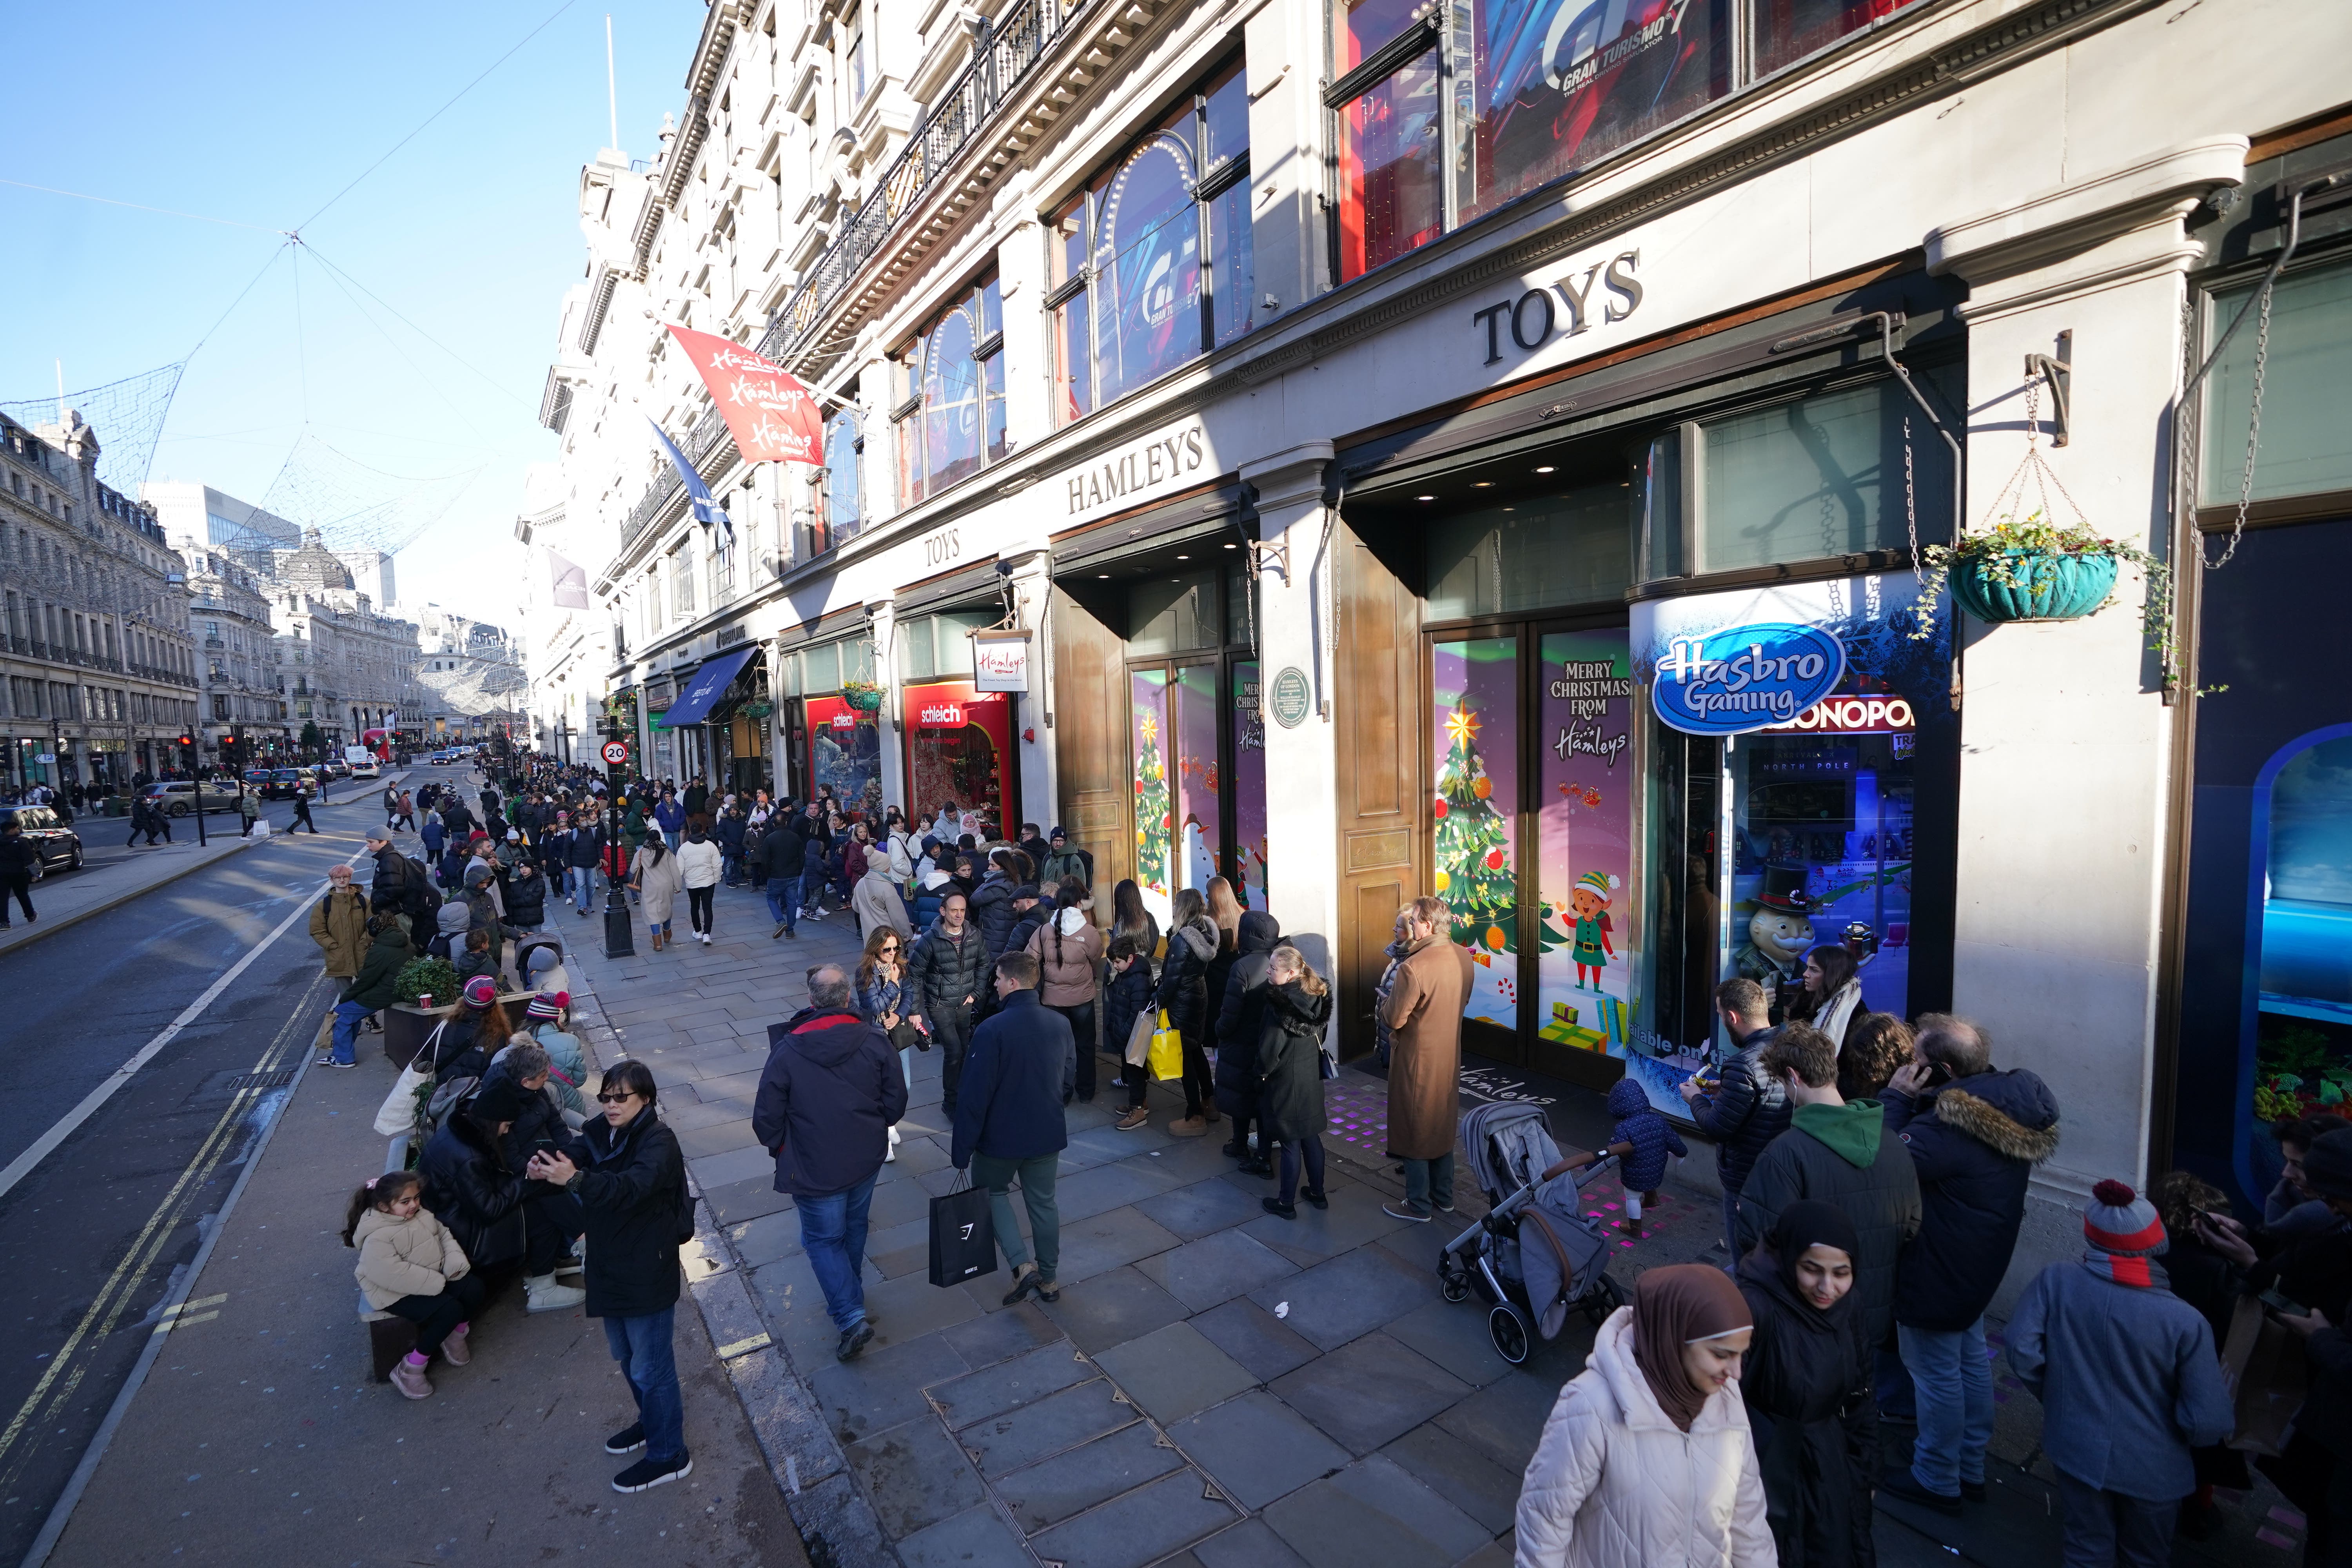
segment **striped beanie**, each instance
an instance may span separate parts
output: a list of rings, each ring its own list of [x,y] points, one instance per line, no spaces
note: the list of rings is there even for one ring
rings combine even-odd
[[[487,1011],[497,1002],[497,983],[488,975],[477,975],[467,982],[463,994],[464,1004],[470,1009],[477,1011]]]
[[[527,1016],[532,1019],[551,1020],[559,1018],[569,1001],[568,993],[551,992],[541,992],[533,997],[527,1009]]]
[[[2091,1247],[2099,1252],[2124,1257],[2145,1257],[2163,1253],[2168,1246],[2167,1233],[2153,1205],[2123,1182],[2106,1178],[2095,1185],[2091,1202],[2084,1211],[2084,1234]]]

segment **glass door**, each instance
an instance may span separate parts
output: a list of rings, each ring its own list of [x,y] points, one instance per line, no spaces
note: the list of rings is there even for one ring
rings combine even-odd
[[[1203,889],[1216,876],[1227,877],[1245,909],[1266,910],[1266,815],[1263,732],[1258,708],[1258,664],[1253,659],[1215,654],[1204,658],[1129,666],[1131,772],[1139,886],[1148,908],[1164,923],[1176,889]]]
[[[1433,889],[1453,913],[1451,939],[1468,951],[1473,963],[1471,991],[1465,1008],[1466,1047],[1517,1061],[1523,1060],[1520,955],[1522,804],[1518,658],[1522,638],[1512,635],[1470,637],[1431,643]]]

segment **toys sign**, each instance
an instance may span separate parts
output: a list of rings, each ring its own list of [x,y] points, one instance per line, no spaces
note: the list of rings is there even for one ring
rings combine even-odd
[[[1793,722],[1838,687],[1846,670],[1845,648],[1838,635],[1822,627],[1790,623],[1760,623],[1729,627],[1706,635],[1673,637],[1657,660],[1652,695],[1656,714],[1670,727],[1689,733],[1717,736],[1747,733]]]

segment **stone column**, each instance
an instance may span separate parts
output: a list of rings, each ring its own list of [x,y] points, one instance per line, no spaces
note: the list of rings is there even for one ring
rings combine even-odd
[[[1060,816],[1057,773],[1052,739],[1043,721],[1050,698],[1044,648],[1046,633],[1045,623],[1050,593],[1051,548],[1040,540],[1005,546],[999,558],[1012,566],[1010,580],[1015,595],[1019,625],[1030,632],[1027,665],[1028,683],[1014,712],[1013,731],[1022,820],[1036,821],[1042,832],[1048,832]],[[1108,921],[1109,900],[1098,900],[1098,920]],[[1007,837],[1017,836],[1019,820],[1004,824]]]
[[[1998,1068],[2030,1068],[2050,1083],[2066,1135],[2054,1159],[2037,1169],[2027,1231],[2002,1300],[2044,1261],[2080,1250],[2074,1213],[2093,1183],[2110,1174],[2145,1185],[2178,708],[2168,705],[2139,622],[2144,582],[2126,567],[2113,606],[2080,621],[1990,626],[1962,617],[1963,735],[1954,992],[1956,1011],[1988,1026]],[[2073,358],[2070,442],[2054,449],[2045,423],[2039,450],[2095,531],[2163,556],[2169,553],[2170,414],[2180,381],[2185,271],[2201,257],[2183,221],[2212,192],[2242,181],[2246,142],[2229,137],[2183,147],[1930,233],[1929,267],[1969,282],[1968,529],[1979,531],[2025,453],[2024,355],[2059,353],[2063,333]],[[2041,500],[2030,483],[2019,514]]]
[[[1319,555],[1329,514],[1324,501],[1324,480],[1335,449],[1329,440],[1314,440],[1239,467],[1239,478],[1255,493],[1261,561],[1260,671],[1267,787],[1268,889],[1270,908],[1318,972],[1329,976],[1339,917],[1335,780],[1339,753],[1329,721],[1332,650],[1322,645],[1340,532],[1333,528],[1328,555]],[[1283,670],[1300,670],[1307,681],[1307,712],[1287,724],[1276,710],[1276,689]]]
[[[906,782],[904,761],[906,754],[904,700],[895,624],[895,604],[887,600],[867,609],[868,622],[875,649],[875,679],[882,689],[882,707],[877,716],[884,803],[899,805],[911,817],[914,806],[905,798]]]

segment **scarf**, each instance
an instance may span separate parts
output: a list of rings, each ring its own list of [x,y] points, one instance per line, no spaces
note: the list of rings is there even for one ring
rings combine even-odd
[[[2151,1255],[2126,1255],[2113,1254],[2094,1247],[2086,1249],[2083,1265],[2095,1276],[2119,1285],[2140,1289],[2168,1289],[2168,1277]]]
[[[1751,1327],[1754,1320],[1736,1284],[1719,1269],[1698,1264],[1652,1268],[1637,1279],[1633,1307],[1634,1358],[1663,1413],[1682,1431],[1687,1432],[1710,1394],[1691,1382],[1682,1358],[1685,1345]]]

